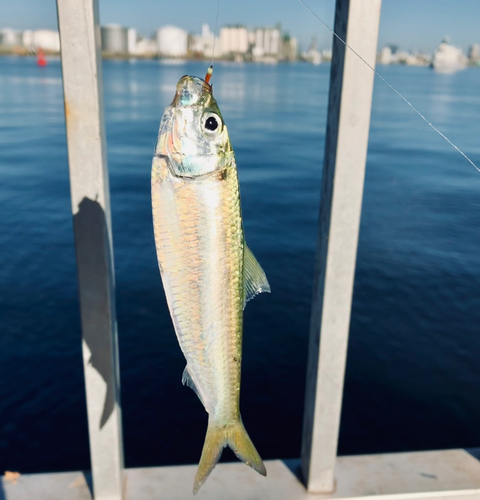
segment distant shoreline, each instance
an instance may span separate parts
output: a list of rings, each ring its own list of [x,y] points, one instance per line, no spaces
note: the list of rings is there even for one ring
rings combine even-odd
[[[203,58],[194,56],[188,56],[184,58],[165,57],[156,55],[140,55],[118,54],[107,53],[102,52],[102,60],[149,60],[168,61],[173,63],[190,62],[196,61],[211,62],[211,58],[207,57]],[[300,58],[294,60],[282,59],[274,60],[265,58],[264,60],[260,59],[256,60],[247,57],[241,60],[238,60],[233,57],[215,57],[215,62],[254,63],[274,64],[279,63],[283,63],[310,62]],[[7,50],[0,48],[0,56],[31,57],[36,57],[36,53],[29,51],[15,49]],[[43,51],[47,57],[61,57],[60,52],[55,52]]]
[[[102,52],[102,60],[132,61],[133,60],[150,60],[172,64],[181,64],[187,62],[203,62],[207,63],[211,62],[211,58],[204,58],[196,56],[190,56],[183,58],[164,57],[156,55],[140,55],[118,54],[108,53]],[[313,64],[309,61],[300,57],[294,60],[265,58],[266,59],[253,59],[250,57],[244,58],[226,57],[219,57],[213,62],[224,62],[240,64],[248,63],[269,65],[282,64],[300,63]],[[4,47],[0,47],[0,57],[6,57],[10,56],[19,57],[36,57],[36,52],[32,51],[28,51],[22,48],[7,49]],[[409,64],[402,60],[385,64],[377,60],[376,66],[392,66],[427,67],[429,63],[419,64]],[[46,57],[61,58],[60,52],[43,51]],[[479,63],[469,61],[466,67],[480,67]],[[327,59],[322,61],[319,65],[330,64],[331,60]]]

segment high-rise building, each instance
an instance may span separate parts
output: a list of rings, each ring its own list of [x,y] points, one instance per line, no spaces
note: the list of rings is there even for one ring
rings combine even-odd
[[[249,48],[248,39],[248,33],[246,27],[242,26],[229,26],[227,27],[223,27],[220,31],[220,41],[221,51],[223,55],[227,55],[246,54]]]
[[[202,24],[202,35],[194,35],[191,39],[190,52],[196,56],[209,57],[213,56],[217,57],[221,55],[221,49],[219,40],[210,30],[208,24]]]
[[[127,33],[127,48],[128,54],[132,55],[136,55],[137,53],[137,32],[135,28],[128,28]]]
[[[252,54],[254,58],[272,57],[277,59],[281,57],[282,48],[282,44],[280,30],[277,28],[258,28],[254,30]]]

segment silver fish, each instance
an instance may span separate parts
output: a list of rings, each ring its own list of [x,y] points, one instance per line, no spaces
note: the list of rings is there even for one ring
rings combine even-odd
[[[239,458],[261,474],[266,475],[265,467],[243,425],[239,408],[243,323],[243,309],[246,302],[260,292],[269,292],[270,288],[264,272],[245,243],[235,158],[227,130],[209,84],[197,77],[185,76],[178,82],[174,101],[166,109],[162,118],[152,166],[152,201],[155,241],[159,265],[168,305],[179,343],[187,362],[182,381],[196,392],[209,415],[207,433],[194,484],[194,493],[197,492],[217,463],[224,447],[229,446]]]

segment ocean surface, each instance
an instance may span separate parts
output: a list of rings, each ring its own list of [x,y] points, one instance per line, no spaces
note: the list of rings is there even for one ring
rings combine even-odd
[[[377,78],[375,86],[339,446],[339,454],[352,454],[480,446],[480,173],[425,124],[398,96]],[[89,468],[89,457],[74,246],[70,200],[60,61],[52,59],[46,68],[38,68],[33,59],[3,57],[0,62],[0,469],[38,472]],[[298,457],[300,452],[308,333],[330,67],[301,64],[263,65],[217,63],[213,79],[215,92],[237,156],[247,242],[266,271],[273,292],[257,298],[246,307],[241,409],[246,426],[263,459]],[[198,462],[208,419],[194,392],[180,384],[184,364],[167,309],[154,250],[150,201],[150,170],[152,154],[163,109],[173,98],[176,83],[183,74],[205,75],[205,63],[161,64],[157,61],[107,62],[103,68],[115,263],[125,458],[127,467]],[[427,68],[379,67],[379,71],[474,161],[480,164],[480,67],[449,75],[437,74]]]

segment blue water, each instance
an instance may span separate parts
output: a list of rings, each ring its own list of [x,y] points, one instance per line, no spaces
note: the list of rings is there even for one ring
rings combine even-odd
[[[375,86],[339,448],[340,454],[480,446],[480,175],[379,80]],[[60,65],[57,60],[40,69],[32,59],[0,58],[0,470],[47,471],[89,468],[89,462],[77,290]],[[273,294],[257,297],[246,309],[241,411],[250,435],[264,458],[298,457],[300,450],[308,328],[330,66],[313,67],[301,64],[271,66],[218,64],[214,74],[214,91],[227,124],[238,161],[246,238],[269,277]],[[184,74],[204,75],[205,64],[163,65],[152,61],[104,62],[104,85],[116,276],[125,453],[127,467],[198,462],[206,426],[206,415],[195,394],[180,384],[184,363],[168,314],[154,252],[149,191],[151,157],[163,108],[171,101],[177,80]],[[480,164],[480,69],[471,69],[452,75],[438,75],[426,68],[382,67],[378,69],[476,162]]]

